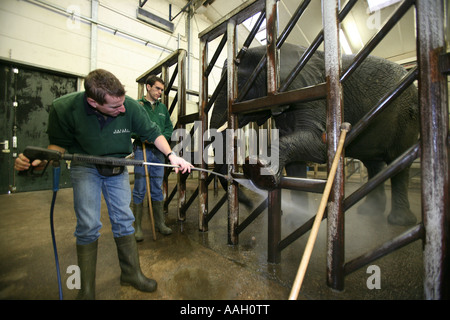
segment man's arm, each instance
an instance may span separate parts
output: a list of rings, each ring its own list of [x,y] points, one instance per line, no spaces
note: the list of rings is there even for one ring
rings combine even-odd
[[[173,154],[169,156],[169,160],[172,165],[177,165],[181,167],[179,168],[175,168],[175,171],[177,174],[180,169],[183,174],[187,171],[190,172],[193,166],[182,158],[177,156]],[[172,152],[172,151],[166,139],[162,134],[155,139],[154,143],[157,148],[166,156],[170,153]]]

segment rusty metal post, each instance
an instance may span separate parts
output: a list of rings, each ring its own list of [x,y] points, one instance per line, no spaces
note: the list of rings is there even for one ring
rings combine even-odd
[[[178,117],[186,115],[186,51],[181,49],[178,58]],[[178,220],[183,221],[186,219],[185,205],[186,201],[186,179],[181,176],[183,175],[179,174],[177,176],[178,204],[177,212]],[[179,126],[185,129],[185,123]]]
[[[171,169],[167,168],[164,168],[164,172],[162,189],[164,202],[164,211],[168,213],[168,205],[165,200],[167,199],[168,193],[168,174],[165,174]],[[163,79],[166,85],[168,84],[169,80],[169,68],[166,66],[162,66],[161,78]],[[168,109],[169,107],[169,90],[164,90],[161,98],[161,102],[165,104]]]
[[[323,0],[322,4],[323,8],[324,41],[325,61],[325,71],[327,87],[327,129],[328,159],[334,159],[339,139],[341,125],[343,116],[342,114],[343,98],[342,87],[340,82],[341,64],[341,52],[339,42],[339,19],[338,21],[339,0]],[[337,168],[335,179],[331,192],[327,208],[328,212],[327,269],[327,282],[330,287],[337,290],[342,290],[344,286],[344,214],[343,210],[344,190],[344,151],[341,155],[339,164]],[[328,161],[328,169],[330,171],[331,161]]]
[[[208,78],[206,72],[208,65],[208,58],[207,54],[208,44],[205,40],[200,40],[200,77],[199,108],[199,118],[201,122],[201,129],[198,134],[199,138],[199,144],[201,160],[201,168],[206,169],[207,165],[204,160],[204,149],[205,145],[204,143],[203,134],[208,128],[208,114],[204,111],[207,105],[208,93]],[[208,224],[206,220],[208,213],[208,185],[206,181],[208,174],[200,170],[198,179],[199,183],[199,212],[198,210],[199,218],[199,230],[204,232],[208,230]]]
[[[227,23],[227,67],[228,109],[228,126],[226,144],[227,142],[227,156],[228,174],[230,175],[235,172],[237,160],[235,139],[234,134],[238,126],[236,115],[232,113],[232,105],[237,96],[237,69],[235,64],[235,60],[237,53],[237,40],[236,36],[237,32],[236,28],[237,26],[235,19],[230,19]],[[238,244],[238,233],[236,232],[239,222],[239,220],[238,186],[236,182],[229,181],[228,186],[228,244],[234,245]]]
[[[423,223],[425,227],[424,260],[424,299],[449,299],[450,282],[449,277],[450,269],[449,226],[449,173],[448,136],[449,132],[447,90],[447,79],[439,70],[439,56],[445,52],[444,27],[444,8],[443,1],[437,0],[416,0],[417,9],[419,76],[419,90],[421,117],[421,155],[422,207]]]
[[[277,26],[278,22],[277,15],[277,0],[266,0],[266,28],[267,50],[267,95],[274,95],[277,91],[279,79],[277,51]],[[281,259],[281,252],[278,247],[278,245],[281,240],[281,188],[279,188],[269,192],[268,201],[268,261],[272,263],[279,263]],[[272,131],[267,127],[268,137],[268,144],[271,144],[269,132]]]

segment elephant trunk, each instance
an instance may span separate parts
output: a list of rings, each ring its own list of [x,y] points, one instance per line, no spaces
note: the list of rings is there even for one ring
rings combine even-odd
[[[307,161],[319,163],[324,163],[326,160],[326,144],[323,143],[320,137],[309,131],[300,131],[282,137],[279,141],[278,147],[271,148],[271,152],[270,157],[252,156],[247,158],[243,167],[243,172],[246,177],[252,180],[255,185],[261,189],[272,190],[279,186],[283,169],[287,163],[295,161]]]

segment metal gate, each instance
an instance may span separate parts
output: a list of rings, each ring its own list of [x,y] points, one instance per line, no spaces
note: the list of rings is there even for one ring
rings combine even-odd
[[[277,36],[277,0],[250,0],[204,31],[199,34],[201,62],[200,117],[204,131],[207,127],[207,116],[221,87],[226,84],[228,89],[228,129],[237,129],[236,113],[271,107],[274,99],[283,99],[284,104],[296,101],[326,98],[328,106],[327,120],[328,160],[333,159],[336,152],[342,118],[342,83],[361,63],[410,7],[416,6],[418,44],[417,48],[418,68],[411,71],[383,102],[359,123],[355,124],[346,141],[346,145],[364,129],[377,114],[405,87],[418,79],[421,116],[421,141],[379,174],[376,181],[370,181],[355,193],[344,199],[343,155],[338,167],[329,202],[327,216],[328,224],[327,283],[332,289],[343,290],[345,276],[360,267],[409,243],[421,239],[424,244],[424,263],[425,267],[424,294],[426,299],[448,298],[450,260],[448,228],[450,224],[448,199],[449,163],[448,109],[446,76],[448,72],[449,56],[445,54],[444,32],[443,1],[405,0],[383,27],[356,56],[349,69],[341,70],[339,43],[339,24],[346,16],[357,1],[349,0],[341,11],[337,0],[322,0],[323,29],[317,36],[292,72],[292,77],[296,76],[323,41],[325,50],[325,66],[327,82],[312,87],[286,92],[287,85],[279,88],[277,81],[277,52],[310,2],[306,0],[301,3],[284,30]],[[422,170],[422,222],[400,236],[389,241],[377,249],[349,262],[344,262],[344,227],[343,220],[345,211],[379,184],[419,157],[426,170]],[[237,183],[228,183],[228,244],[238,244],[238,236],[262,211],[267,204],[269,221],[268,262],[280,263],[280,254],[283,249],[310,229],[313,218],[286,238],[281,240],[281,189],[270,191],[267,202],[261,204],[243,223],[239,224],[239,213],[237,196],[238,187]],[[268,43],[267,53],[256,69],[267,68],[267,97],[258,99],[257,103],[240,103],[241,92],[237,91],[237,62],[249,45],[265,16]],[[211,98],[207,97],[209,72],[224,46],[227,45],[227,69]],[[260,19],[246,41],[242,49],[238,52],[236,37],[236,29],[239,24],[256,13],[260,13]],[[323,189],[323,183],[290,177],[283,177],[280,186],[284,188],[317,192]],[[208,176],[203,172],[199,180],[200,200],[199,224],[206,230],[208,218],[207,189]],[[228,146],[228,174],[236,174],[236,161],[234,140]],[[222,35],[221,42],[208,65],[208,43]]]

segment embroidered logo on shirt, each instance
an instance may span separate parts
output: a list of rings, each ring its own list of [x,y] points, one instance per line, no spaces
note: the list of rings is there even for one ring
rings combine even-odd
[[[130,133],[130,130],[126,128],[122,129],[115,129],[113,132],[113,134],[119,134],[126,133]]]

